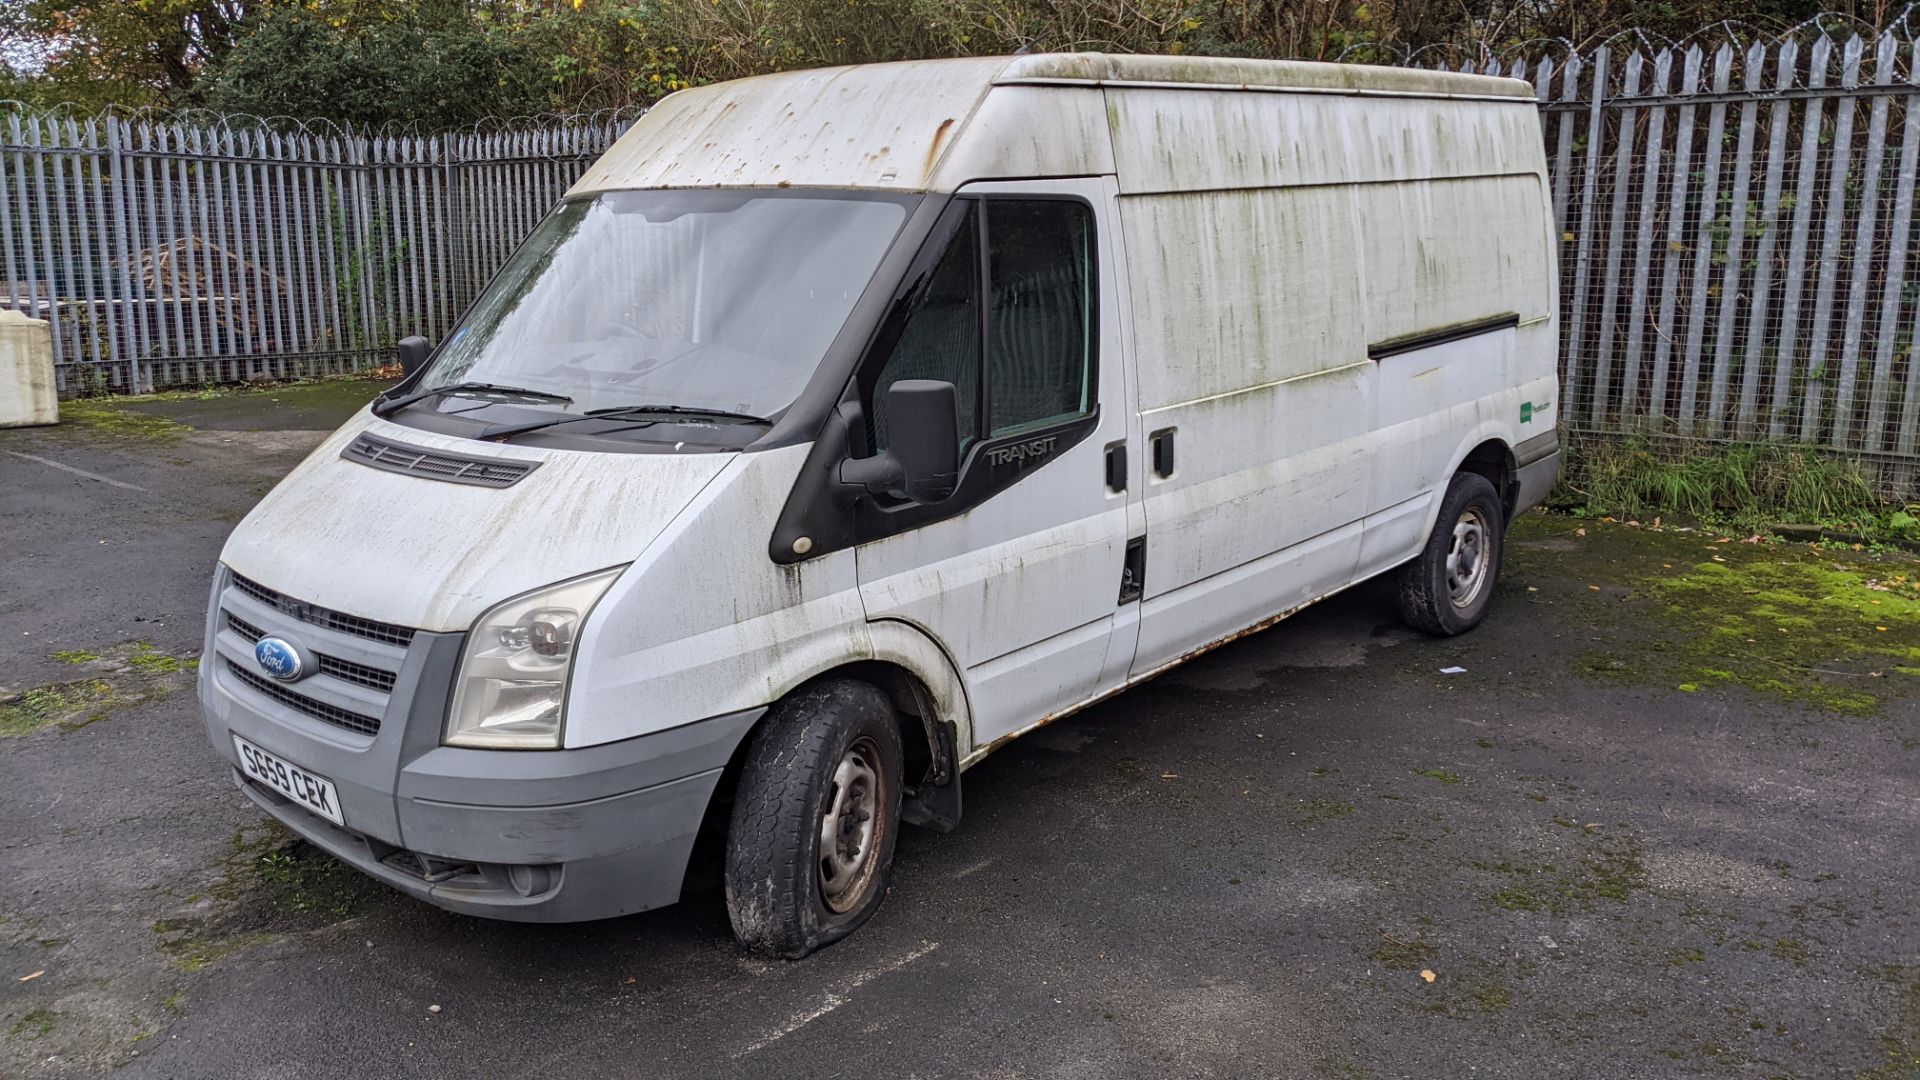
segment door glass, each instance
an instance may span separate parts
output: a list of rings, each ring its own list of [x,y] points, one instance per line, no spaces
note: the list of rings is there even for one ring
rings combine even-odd
[[[988,374],[991,434],[997,437],[1042,428],[1085,414],[1089,410],[1092,336],[1091,227],[1088,208],[1080,202],[1059,200],[989,200],[986,205],[990,292]]]
[[[972,210],[952,238],[919,294],[909,302],[899,337],[874,386],[869,412],[875,451],[888,447],[886,391],[894,382],[909,379],[928,379],[953,383],[956,389],[957,427],[961,452],[974,441],[979,431],[980,329],[980,295],[978,211]]]

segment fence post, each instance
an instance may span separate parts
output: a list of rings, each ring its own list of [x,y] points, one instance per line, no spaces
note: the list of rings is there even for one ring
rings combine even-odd
[[[1784,159],[1792,103],[1782,95],[1792,88],[1798,52],[1795,41],[1783,42],[1776,60],[1774,91],[1777,96],[1771,108],[1761,215],[1762,229],[1755,258],[1755,272],[1743,358],[1736,433],[1743,438],[1753,435],[1757,422],[1758,391],[1765,369],[1762,343],[1768,341],[1766,320],[1772,293],[1774,254],[1780,229],[1779,220]]]
[[[1802,411],[1801,440],[1811,443],[1820,442],[1825,425],[1823,382],[1830,376],[1826,369],[1830,351],[1829,335],[1845,217],[1855,104],[1853,98],[1842,96],[1838,101],[1824,223],[1812,328],[1809,338],[1810,352]],[[1857,35],[1850,38],[1843,50],[1842,88],[1856,88],[1864,45]]]
[[[1765,49],[1757,43],[1748,49],[1742,63],[1742,88],[1749,97],[1741,104],[1733,184],[1729,205],[1713,359],[1706,420],[1709,433],[1718,436],[1725,433],[1725,413],[1732,361],[1733,331],[1736,324],[1746,233],[1756,104],[1753,95],[1757,95],[1764,67]],[[1752,342],[1740,351],[1744,360]]]
[[[1609,49],[1603,45],[1594,52],[1593,80],[1583,165],[1584,173],[1576,238],[1573,301],[1576,325],[1562,330],[1565,359],[1561,383],[1561,397],[1568,405],[1565,415],[1577,415],[1576,397],[1579,393],[1581,352],[1591,280],[1591,256],[1601,148],[1604,136],[1603,109],[1607,85]]]

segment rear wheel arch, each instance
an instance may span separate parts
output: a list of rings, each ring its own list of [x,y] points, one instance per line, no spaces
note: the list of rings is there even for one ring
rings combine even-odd
[[[1505,440],[1494,436],[1480,442],[1467,452],[1449,476],[1465,473],[1472,473],[1485,477],[1500,496],[1507,520],[1511,521],[1515,511],[1516,498],[1518,493],[1517,466],[1512,450]]]

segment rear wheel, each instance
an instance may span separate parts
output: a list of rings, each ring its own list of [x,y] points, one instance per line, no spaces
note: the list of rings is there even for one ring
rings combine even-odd
[[[1475,473],[1459,473],[1450,482],[1433,531],[1421,553],[1398,571],[1398,594],[1402,616],[1411,626],[1431,634],[1451,636],[1470,630],[1485,617],[1502,561],[1505,516],[1502,501],[1492,482]]]
[[[898,722],[888,697],[873,685],[853,680],[831,680],[801,689],[777,706],[755,733],[737,787],[727,843],[726,896],[732,927],[743,946],[794,960],[850,934],[869,918],[884,898],[898,825],[904,768]]]

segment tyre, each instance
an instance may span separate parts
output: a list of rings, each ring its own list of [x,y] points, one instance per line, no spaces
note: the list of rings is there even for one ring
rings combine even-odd
[[[1481,475],[1463,472],[1455,475],[1447,488],[1434,528],[1420,554],[1398,570],[1398,599],[1402,617],[1410,625],[1429,634],[1452,636],[1477,627],[1488,609],[1502,560],[1505,517],[1504,505],[1493,484]]]
[[[904,768],[898,721],[888,697],[873,685],[853,680],[832,680],[802,688],[777,705],[752,736],[735,795],[726,847],[724,892],[733,929],[742,946],[767,954],[795,960],[850,934],[871,916],[885,896],[898,827]]]

